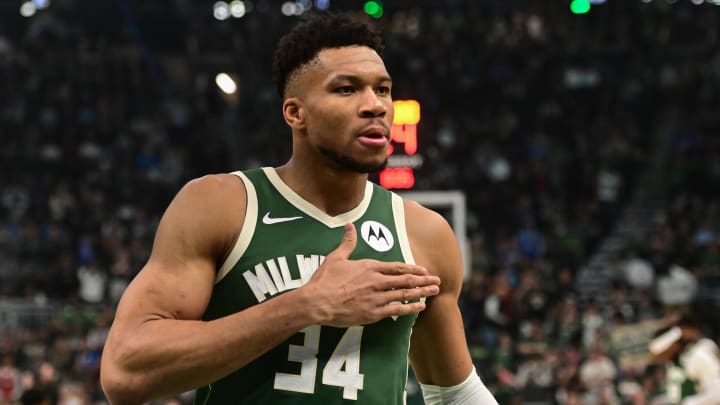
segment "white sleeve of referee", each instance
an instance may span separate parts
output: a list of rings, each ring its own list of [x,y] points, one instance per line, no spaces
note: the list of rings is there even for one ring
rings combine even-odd
[[[477,374],[474,366],[472,371],[466,380],[457,385],[449,387],[443,387],[432,385],[420,384],[426,405],[498,405],[497,401],[485,386]]]

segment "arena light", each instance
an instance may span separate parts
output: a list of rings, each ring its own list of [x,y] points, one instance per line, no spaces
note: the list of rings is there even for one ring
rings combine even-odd
[[[297,1],[295,5],[294,15],[299,16],[303,14],[307,9],[303,3],[299,1]]]
[[[239,18],[243,17],[246,13],[247,11],[246,6],[244,1],[240,0],[235,0],[230,3],[229,7],[230,13],[234,18]]]
[[[229,95],[235,93],[237,89],[237,86],[234,80],[228,74],[223,72],[216,75],[215,80],[216,84],[220,89],[224,93]]]
[[[219,1],[214,3],[213,8],[213,16],[218,20],[227,20],[230,16],[230,7],[227,2],[223,1]]]
[[[282,4],[281,9],[282,14],[286,16],[290,16],[295,15],[296,11],[296,7],[297,7],[295,2],[287,1]]]
[[[317,8],[319,10],[326,10],[329,8],[330,4],[330,0],[315,0],[315,8]]]
[[[695,5],[700,5],[704,3],[704,0],[691,0],[691,2]]]
[[[48,8],[50,5],[50,0],[34,0],[32,1],[38,10],[42,10]]]
[[[365,2],[363,9],[366,14],[373,18],[378,19],[384,14],[382,3],[374,0],[369,1]]]
[[[36,5],[31,1],[25,1],[20,7],[20,13],[23,17],[27,17],[27,18],[31,17],[36,13],[37,9]]]
[[[570,4],[570,9],[573,14],[585,14],[589,12],[591,7],[590,1],[588,0],[573,0]]]

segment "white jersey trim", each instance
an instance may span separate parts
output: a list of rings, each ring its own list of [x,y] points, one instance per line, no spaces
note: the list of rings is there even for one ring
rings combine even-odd
[[[404,261],[410,264],[416,264],[411,248],[406,228],[406,223],[403,198],[392,192],[392,209],[397,233],[398,241]]]
[[[402,197],[392,192],[391,195],[392,208],[398,242],[404,262],[411,264],[416,264],[410,245],[406,227],[404,204]],[[413,330],[411,329],[408,339],[408,352],[406,358],[406,370],[403,397],[403,404],[406,404],[407,396],[407,391],[410,343]],[[420,301],[425,301],[424,297]]]
[[[330,228],[336,228],[344,226],[347,222],[354,222],[360,218],[366,211],[371,201],[373,192],[373,185],[368,181],[366,185],[363,199],[360,204],[351,210],[336,216],[331,216],[319,209],[303,198],[290,188],[278,175],[275,169],[271,167],[264,167],[263,170],[270,182],[283,197],[291,204],[301,211]]]
[[[240,171],[230,173],[242,179],[245,186],[247,199],[246,212],[243,225],[234,246],[218,272],[216,277],[215,284],[219,283],[230,271],[240,259],[247,249],[252,239],[256,226],[258,214],[258,204],[257,195],[253,184],[247,176]]]

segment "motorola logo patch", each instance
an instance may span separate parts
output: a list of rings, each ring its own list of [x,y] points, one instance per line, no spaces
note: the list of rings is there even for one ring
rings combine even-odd
[[[381,252],[385,252],[391,249],[394,244],[394,239],[392,234],[386,226],[376,221],[365,221],[361,226],[361,235],[363,240],[371,247],[375,250]]]

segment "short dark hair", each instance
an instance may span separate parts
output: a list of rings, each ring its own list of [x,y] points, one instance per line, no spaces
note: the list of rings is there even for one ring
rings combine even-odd
[[[697,318],[697,316],[691,313],[685,313],[677,320],[676,324],[681,327],[689,328],[700,329],[701,324]]]
[[[309,20],[297,25],[279,40],[274,56],[273,67],[273,76],[278,94],[283,98],[289,80],[297,71],[317,56],[319,52],[325,49],[357,45],[366,46],[382,54],[383,45],[381,34],[354,14],[346,13],[330,13],[316,16]]]

